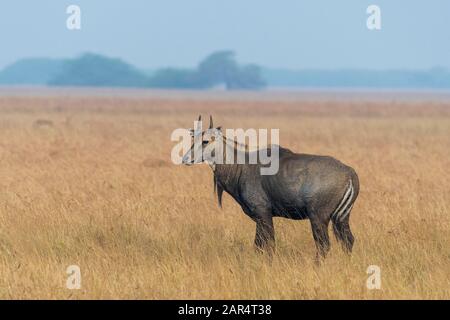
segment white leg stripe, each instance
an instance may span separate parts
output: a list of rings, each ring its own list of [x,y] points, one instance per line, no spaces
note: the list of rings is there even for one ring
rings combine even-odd
[[[348,189],[347,189],[341,202],[337,208],[332,215],[332,217],[334,217],[339,218],[340,216],[346,209],[351,202],[353,197],[354,191],[351,179],[350,182]]]
[[[345,213],[338,218],[340,219],[338,220],[343,221],[351,211],[353,207],[353,203],[345,212]]]

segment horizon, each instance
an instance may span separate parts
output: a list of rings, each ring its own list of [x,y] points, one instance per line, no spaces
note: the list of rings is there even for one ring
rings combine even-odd
[[[332,72],[355,71],[380,72],[398,71],[413,72],[425,72],[443,68],[446,71],[450,71],[450,66],[448,67],[440,65],[436,65],[421,69],[417,68],[416,69],[410,68],[389,68],[381,69],[366,67],[358,67],[350,68],[346,67],[326,68],[316,68],[306,67],[300,68],[278,67],[272,67],[258,64],[259,67],[268,70],[293,71],[291,72],[302,71],[317,71]],[[189,66],[191,67],[164,66],[152,68],[142,68],[123,58],[118,56],[113,56],[90,51],[86,51],[72,56],[51,57],[49,56],[25,56],[14,61],[0,68],[0,72],[17,63],[22,61],[39,59],[54,60],[71,60],[79,58],[87,54],[91,54],[105,57],[113,59],[118,59],[136,68],[140,71],[144,71],[148,72],[155,71],[166,68],[194,68],[198,65]],[[212,51],[214,52],[227,50],[229,49],[220,49]],[[200,57],[198,63],[205,57]],[[235,56],[239,57],[238,51]]]
[[[73,57],[67,57],[58,59],[41,57],[27,58],[21,59],[6,67],[0,71],[0,85],[33,85],[66,86],[120,87],[138,87],[183,89],[218,89],[214,86],[221,86],[227,90],[246,89],[258,90],[265,87],[286,89],[293,88],[384,88],[388,89],[405,88],[416,89],[443,88],[450,89],[450,71],[443,67],[435,67],[425,70],[399,69],[390,69],[382,70],[365,68],[357,69],[294,69],[272,68],[264,66],[257,67],[243,64],[235,60],[234,55],[228,51],[216,51],[203,58],[202,62],[192,69],[171,67],[156,69],[142,69],[119,57],[112,57],[89,52]],[[223,78],[219,65],[230,70],[241,70],[237,72],[232,71],[233,77]],[[235,69],[224,60],[227,55],[233,65]],[[252,74],[244,72],[251,69],[257,72]]]

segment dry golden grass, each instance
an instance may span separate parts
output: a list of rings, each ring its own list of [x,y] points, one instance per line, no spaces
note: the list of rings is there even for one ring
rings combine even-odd
[[[33,97],[0,97],[0,298],[100,299],[105,298],[174,299],[186,298],[277,299],[425,299],[450,298],[450,219],[450,103],[408,101],[279,101],[267,99],[260,101],[218,99],[214,100],[118,97],[114,98],[73,96]],[[319,269],[314,264],[315,249],[308,221],[276,220],[277,251],[272,263],[253,251],[254,224],[228,196],[224,196],[224,210],[218,209],[213,193],[212,174],[207,166],[181,167],[170,163],[170,132],[177,127],[190,127],[199,112],[214,114],[216,122],[231,128],[280,128],[280,144],[295,151],[331,155],[356,168],[360,178],[361,192],[351,216],[351,224],[356,240],[353,256],[349,259],[342,253],[330,231],[333,242],[330,255]],[[79,291],[66,289],[66,267],[73,264],[81,266],[82,287]],[[382,274],[382,290],[367,290],[366,284],[368,265],[380,265]]]

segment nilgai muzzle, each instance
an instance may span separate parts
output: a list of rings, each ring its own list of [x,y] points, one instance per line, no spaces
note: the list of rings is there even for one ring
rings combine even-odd
[[[201,132],[201,158],[199,162],[207,162],[213,170],[215,187],[220,206],[223,190],[232,196],[240,205],[245,213],[256,222],[256,228],[255,247],[261,250],[273,251],[275,243],[273,217],[280,217],[297,220],[309,219],[314,239],[317,249],[317,260],[326,255],[330,247],[328,231],[328,226],[331,219],[335,236],[347,253],[351,252],[354,240],[349,223],[350,214],[359,192],[359,181],[356,172],[350,167],[331,157],[305,154],[298,154],[279,146],[279,171],[273,175],[260,175],[261,163],[251,164],[225,163],[225,161],[217,161],[217,157],[211,157],[211,152],[205,152],[208,146],[213,147],[217,144],[221,144],[225,154],[229,152],[240,153],[237,143],[223,135],[221,128],[214,128],[211,116],[209,130]],[[194,164],[194,144],[183,158],[182,163],[187,165]],[[246,154],[248,159],[249,151],[243,150]],[[216,134],[209,134],[212,130]]]

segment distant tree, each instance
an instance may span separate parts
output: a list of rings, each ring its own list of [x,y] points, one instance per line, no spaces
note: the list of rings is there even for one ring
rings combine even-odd
[[[220,51],[211,54],[202,61],[199,65],[197,70],[201,85],[204,87],[210,87],[215,86],[221,84],[225,84],[228,89],[232,88],[235,81],[236,83],[236,77],[239,71],[239,68],[235,60],[234,56],[234,52],[230,51]]]
[[[210,87],[222,84],[224,84],[227,89],[256,89],[264,87],[265,84],[261,76],[260,68],[254,65],[239,66],[235,59],[235,55],[233,51],[218,51],[205,58],[199,65],[197,70],[201,85],[204,87]]]
[[[48,82],[51,85],[86,86],[133,87],[143,87],[148,86],[149,79],[143,74],[135,68],[119,59],[108,58],[100,55],[92,54],[88,53],[83,55],[79,58],[67,61],[64,65],[61,73]]]

